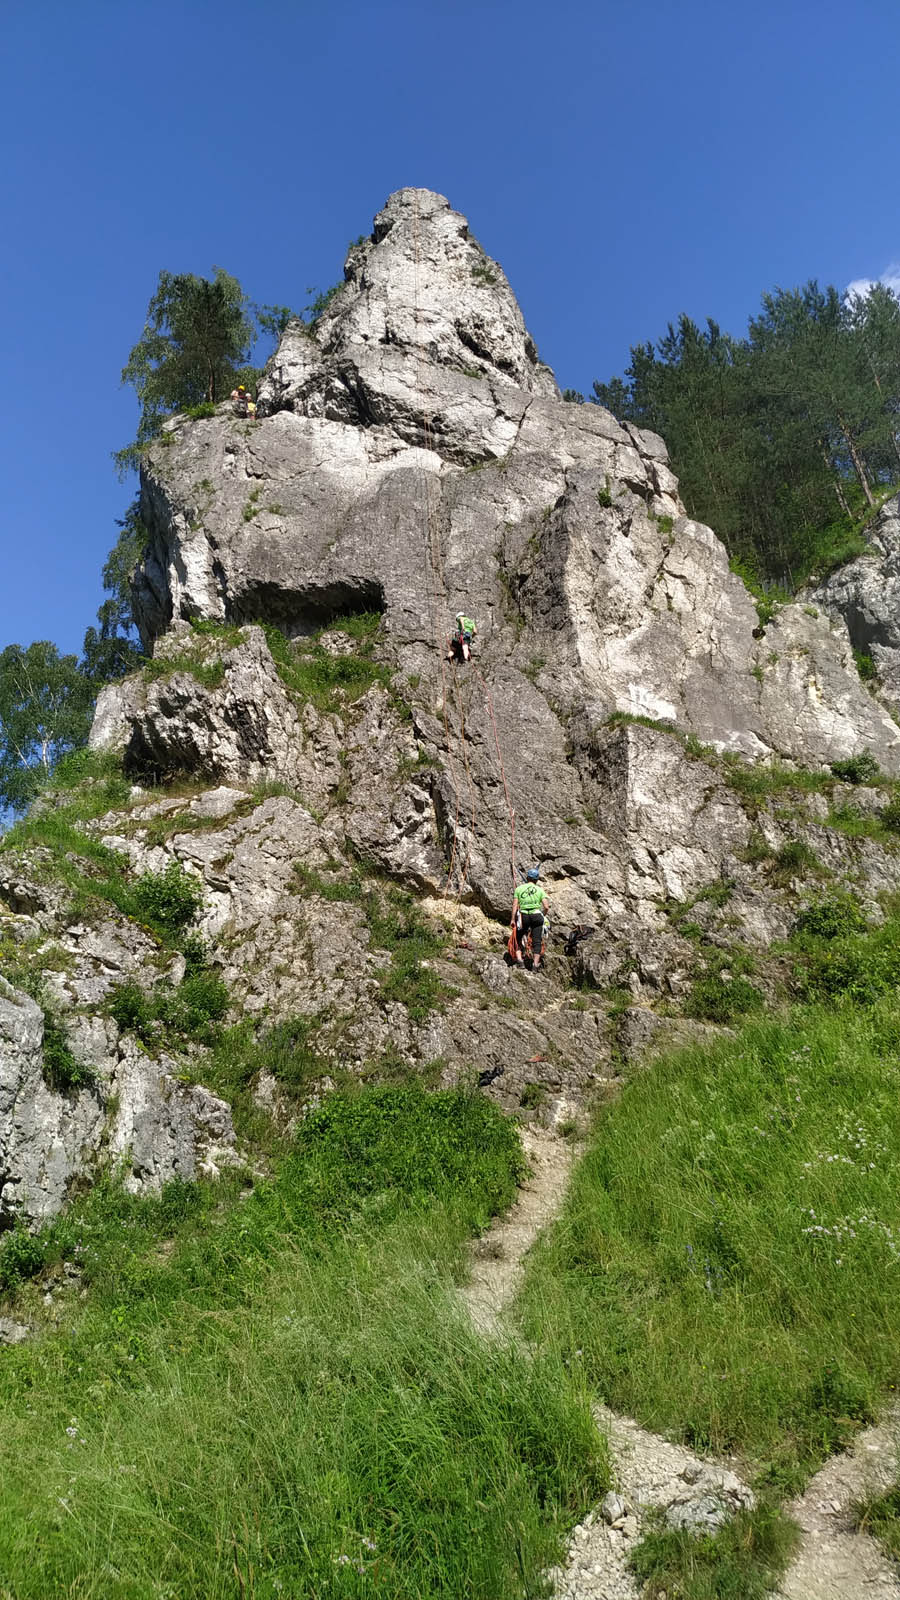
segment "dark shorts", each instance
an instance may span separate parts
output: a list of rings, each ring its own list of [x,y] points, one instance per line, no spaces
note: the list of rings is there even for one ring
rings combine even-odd
[[[531,913],[520,913],[518,932],[519,945],[523,945],[529,931],[532,937],[532,949],[535,956],[541,955],[543,933],[544,917],[540,911]]]

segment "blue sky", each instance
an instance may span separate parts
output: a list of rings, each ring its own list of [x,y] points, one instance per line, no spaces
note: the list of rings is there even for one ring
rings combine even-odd
[[[816,277],[841,285],[882,274],[900,261],[900,221],[894,183],[900,152],[896,98],[900,11],[897,0],[786,0],[731,4],[701,0],[370,0],[311,6],[303,0],[182,0],[170,7],[130,0],[37,0],[4,9],[0,69],[6,147],[1,175],[4,413],[0,442],[2,558],[0,645],[45,637],[75,651],[102,597],[98,575],[133,487],[117,482],[109,453],[134,435],[137,402],[118,382],[161,268],[208,274],[215,263],[234,273],[254,300],[304,305],[308,286],[326,287],[340,277],[345,249],[395,188],[414,183],[444,192],[507,272],[541,352],[562,384],[586,389],[627,364],[629,345],[659,335],[681,310],[741,332],[763,289]]]

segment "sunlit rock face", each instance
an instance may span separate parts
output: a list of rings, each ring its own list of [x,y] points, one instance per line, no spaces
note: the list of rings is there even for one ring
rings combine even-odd
[[[686,517],[663,441],[590,404],[564,403],[528,332],[507,280],[442,196],[406,189],[392,197],[348,256],[344,283],[314,328],[289,325],[259,387],[259,420],[238,419],[227,404],[207,419],[173,418],[145,456],[140,507],[150,544],[134,580],[135,608],[153,668],[102,691],[91,738],[95,749],[119,749],[134,780],[189,780],[168,799],[139,792],[130,810],[90,825],[135,875],[179,862],[203,888],[202,931],[230,994],[230,1019],[313,1018],[319,1054],[339,1071],[367,1071],[384,1058],[452,1082],[482,1071],[503,1103],[517,1108],[524,1085],[539,1082],[559,1116],[677,1006],[696,975],[697,951],[665,909],[689,901],[693,929],[760,949],[791,932],[802,888],[758,864],[801,839],[877,913],[876,895],[900,890],[900,862],[872,838],[850,839],[830,827],[823,795],[799,795],[788,814],[763,795],[749,802],[723,758],[821,767],[868,749],[887,773],[900,772],[900,727],[858,678],[846,625],[887,674],[897,652],[889,582],[900,583],[897,504],[875,531],[884,579],[837,575],[818,604],[784,605],[765,627],[714,532]],[[53,1094],[42,1075],[42,1012],[18,991],[0,996],[0,1182],[6,1214],[48,1215],[103,1148],[130,1162],[129,1182],[154,1184],[218,1161],[230,1138],[226,1107],[181,1083],[165,1056],[149,1061],[103,1011],[112,983],[180,980],[176,958],[156,951],[147,933],[117,914],[86,926],[33,850],[1,858],[0,919],[12,939],[54,939],[64,954],[50,996],[98,1087],[67,1097]],[[384,982],[390,960],[358,894],[322,891],[329,874],[382,895],[399,886],[455,929],[450,948],[430,967],[453,999],[421,1015]],[[556,931],[589,925],[595,933],[565,958],[558,938],[539,988],[503,963],[514,871],[540,861]],[[448,631],[459,608],[478,621],[472,662],[447,661]],[[616,1033],[606,1012],[610,984],[635,1001]],[[856,788],[852,803],[876,812],[880,792]],[[365,644],[339,623],[367,617]],[[199,1048],[190,1069],[203,1082]]]

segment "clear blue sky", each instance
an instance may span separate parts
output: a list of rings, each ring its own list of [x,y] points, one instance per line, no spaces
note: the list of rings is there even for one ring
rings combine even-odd
[[[339,0],[330,7],[298,0],[153,0],[36,0],[3,8],[0,78],[5,134],[0,186],[3,291],[2,564],[0,645],[45,637],[76,650],[101,598],[99,571],[133,487],[117,483],[109,453],[133,436],[137,402],[118,382],[161,268],[208,274],[215,263],[235,274],[253,299],[298,305],[340,277],[345,249],[396,187],[419,184],[444,192],[507,271],[538,345],[562,384],[582,388],[625,367],[630,344],[660,335],[681,310],[741,332],[763,289],[816,277],[839,284],[879,274],[900,258],[897,85],[900,8],[896,0],[761,0],[730,5],[717,0]]]

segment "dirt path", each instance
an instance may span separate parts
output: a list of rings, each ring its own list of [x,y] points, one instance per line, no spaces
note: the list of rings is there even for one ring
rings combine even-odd
[[[531,1168],[531,1175],[522,1187],[514,1206],[477,1242],[471,1278],[462,1293],[478,1332],[489,1335],[500,1330],[503,1314],[514,1298],[524,1273],[524,1259],[538,1235],[560,1212],[571,1172],[578,1150],[574,1144],[542,1129],[525,1129],[521,1139]]]
[[[640,1427],[637,1423],[599,1406],[594,1410],[598,1425],[607,1437],[619,1487],[617,1496],[609,1496],[572,1533],[565,1567],[550,1572],[554,1600],[638,1600],[642,1591],[627,1568],[631,1549],[641,1535],[644,1515],[650,1508],[665,1508],[670,1518],[684,1517],[687,1524],[701,1529],[753,1502],[752,1492],[727,1466],[696,1457],[690,1451]]]
[[[609,1440],[620,1488],[621,1508],[605,1503],[606,1512],[595,1510],[573,1531],[566,1566],[550,1574],[556,1600],[638,1600],[639,1591],[627,1568],[629,1549],[640,1532],[640,1518],[644,1508],[724,1498],[738,1504],[751,1496],[734,1476],[599,1406],[595,1413],[599,1427]],[[497,1221],[477,1245],[470,1282],[462,1293],[475,1326],[487,1336],[500,1332],[524,1273],[525,1257],[541,1231],[560,1213],[578,1148],[545,1130],[527,1129],[522,1139],[532,1172],[509,1213]],[[609,1519],[613,1509],[622,1513]]]
[[[801,1529],[801,1544],[778,1592],[778,1600],[900,1600],[900,1576],[873,1539],[852,1529],[852,1504],[883,1491],[896,1479],[900,1410],[898,1406],[878,1425],[859,1433],[850,1451],[831,1458],[811,1480],[804,1494],[787,1508]]]
[[[548,1573],[554,1600],[640,1600],[640,1589],[628,1569],[629,1552],[640,1535],[645,1511],[661,1507],[702,1527],[703,1518],[724,1504],[729,1513],[754,1501],[751,1491],[725,1464],[703,1459],[599,1405],[594,1414],[609,1443],[619,1489],[572,1531],[565,1565]],[[801,1528],[801,1543],[774,1600],[900,1600],[900,1579],[873,1539],[852,1529],[851,1505],[889,1486],[897,1472],[900,1405],[881,1424],[859,1434],[851,1451],[831,1458],[811,1481],[804,1495],[786,1508]],[[487,1336],[500,1332],[523,1277],[525,1257],[541,1231],[560,1213],[578,1148],[543,1129],[527,1129],[522,1139],[532,1172],[509,1213],[497,1221],[477,1245],[470,1282],[461,1293],[476,1327]]]

